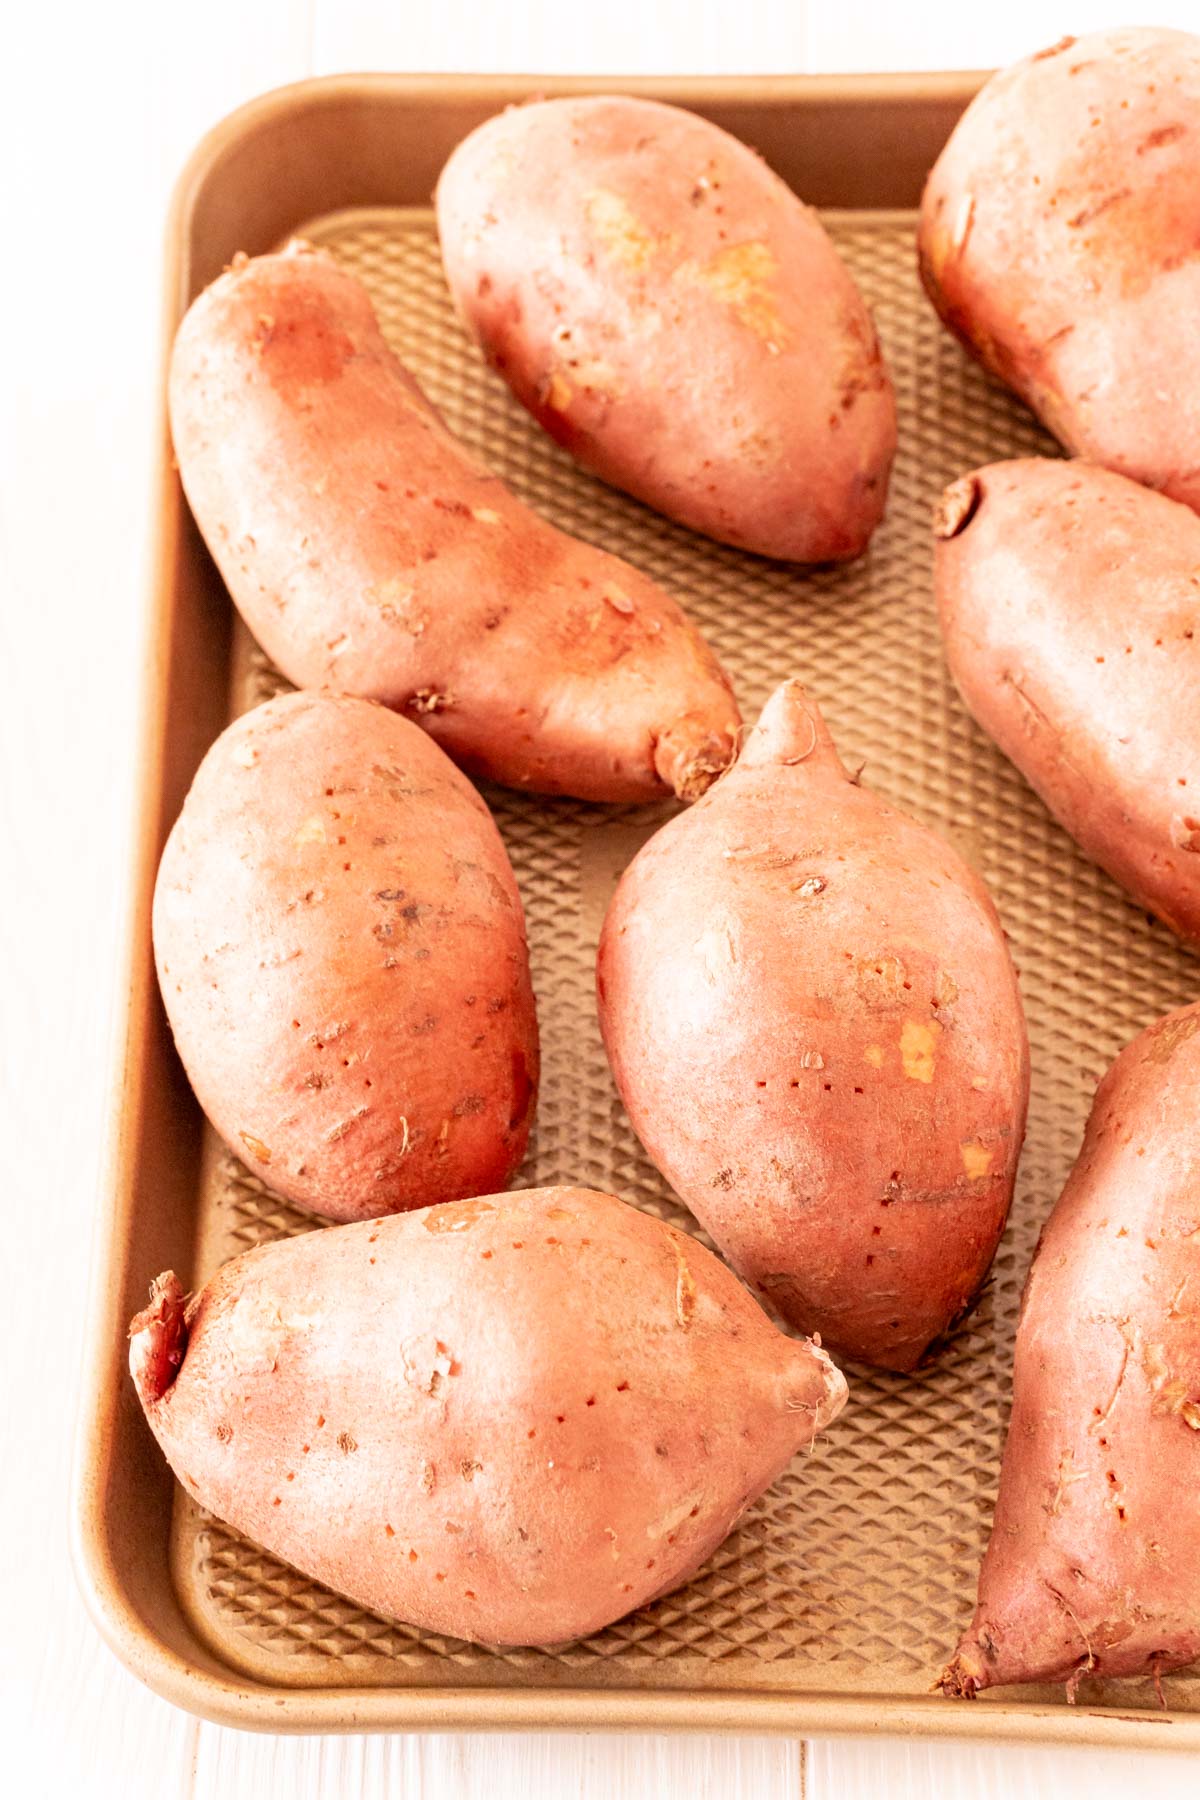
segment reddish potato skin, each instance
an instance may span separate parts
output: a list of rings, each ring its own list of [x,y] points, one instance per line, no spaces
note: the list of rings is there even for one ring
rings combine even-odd
[[[457,442],[384,341],[365,288],[324,254],[295,245],[288,253],[237,262],[195,301],[178,331],[169,373],[171,427],[183,486],[198,524],[238,608],[269,655],[294,683],[374,698],[416,719],[455,760],[474,773],[511,786],[604,801],[640,800],[670,791],[693,799],[734,756],[740,721],[724,672],[675,601],[631,566],[556,530],[525,507]]]
[[[861,553],[883,513],[896,436],[895,397],[869,312],[817,216],[745,145],[691,112],[656,102],[615,96],[552,100],[511,109],[477,128],[453,153],[437,186],[438,223],[447,278],[460,311],[488,357],[536,419],[588,469],[686,526],[743,549],[804,562],[848,559]]]
[[[1028,1052],[1016,979],[998,920],[983,885],[946,843],[848,778],[816,706],[790,681],[769,701],[736,766],[702,803],[662,828],[625,871],[605,921],[598,955],[599,1014],[613,1073],[635,1129],[651,1157],[740,1273],[792,1323],[857,1361],[908,1371],[969,1306],[989,1267],[1008,1212],[1028,1101]]]
[[[160,986],[179,1052],[203,1109],[228,1145],[276,1192],[334,1220],[358,1219],[466,1196],[505,1183],[524,1153],[537,1095],[538,1039],[520,896],[499,835],[482,799],[424,733],[381,707],[355,698],[294,694],[269,701],[232,724],[208,751],[165,847],[156,884],[152,925]]]
[[[1078,1160],[1043,1232],[1025,1290],[1016,1343],[1012,1410],[990,1543],[982,1566],[976,1615],[942,1680],[955,1696],[1014,1682],[1077,1681],[1081,1676],[1154,1676],[1200,1657],[1200,1336],[1194,1298],[1200,1255],[1200,1181],[1193,1096],[1200,1087],[1200,1006],[1193,1004],[1157,1021],[1122,1052],[1099,1086]]]
[[[1200,193],[1200,38],[1178,31],[1133,27],[1064,41],[995,75],[968,108],[930,174],[920,210],[919,253],[924,284],[942,319],[989,370],[1014,389],[1068,449],[1200,508],[1200,266],[1196,254]]]
[[[1189,509],[1109,471],[1073,462],[1028,458],[982,468],[948,489],[937,512],[935,582],[948,664],[965,704],[1089,856],[1183,938],[1200,942],[1200,571],[1200,522]]]
[[[370,1609],[452,1636],[501,1644],[552,1644],[594,1631],[690,1578],[752,1502],[844,1404],[846,1383],[821,1350],[778,1333],[730,1272],[697,1242],[609,1196],[572,1187],[504,1194],[277,1242],[228,1263],[186,1307],[173,1274],[158,1278],[149,1308],[131,1326],[130,1367],[151,1427],[185,1488],[208,1509],[298,1568]]]

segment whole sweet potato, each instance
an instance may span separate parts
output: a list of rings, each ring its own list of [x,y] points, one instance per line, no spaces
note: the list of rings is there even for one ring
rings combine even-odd
[[[384,341],[365,288],[326,256],[296,245],[286,254],[239,261],[197,299],[179,328],[170,368],[170,411],[175,450],[187,498],[233,598],[261,644],[292,682],[374,698],[417,719],[453,758],[472,771],[509,785],[606,801],[642,799],[670,791],[693,799],[735,753],[739,719],[727,680],[675,600],[629,565],[556,530],[525,507],[457,442]]]
[[[451,156],[437,187],[438,222],[447,277],[461,313],[521,402],[585,467],[692,529],[745,549],[808,563],[859,555],[882,516],[896,436],[895,400],[869,311],[816,215],[746,146],[694,113],[648,100],[611,96],[546,101],[509,110],[473,132]]]
[[[1195,1306],[1200,1266],[1200,1163],[1193,1103],[1200,1086],[1200,1005],[1193,1004],[1157,1021],[1122,1052],[1099,1086],[1078,1160],[1043,1232],[1024,1295],[1016,1345],[1012,1411],[991,1538],[983,1563],[976,1615],[942,1681],[947,1692],[969,1696],[979,1689],[1014,1682],[1077,1681],[1083,1676],[1156,1676],[1200,1658],[1200,1317]]]
[[[697,807],[671,821],[642,849],[621,880],[604,925],[597,964],[601,1023],[617,1086],[650,1156],[740,1272],[792,1322],[857,1360],[908,1370],[969,1306],[990,1264],[1010,1202],[1028,1098],[1028,1048],[1016,980],[998,920],[982,883],[937,835],[889,807],[845,773],[818,710],[791,681],[771,698],[735,767]]]
[[[550,1644],[594,1631],[685,1581],[727,1535],[737,1518],[844,1404],[846,1383],[819,1348],[779,1334],[734,1277],[698,1243],[606,1194],[565,1187],[502,1194],[278,1242],[236,1258],[186,1305],[174,1275],[161,1276],[131,1330],[130,1365],[150,1426],[185,1488],[208,1509],[299,1569],[370,1609],[455,1637],[505,1644]]]
[[[506,1181],[524,1152],[534,1108],[538,1070],[537,1028],[520,898],[500,837],[483,801],[425,733],[379,706],[353,698],[295,694],[267,702],[228,727],[205,756],[163,853],[154,897],[153,932],[160,986],[179,1052],[200,1101],[220,1135],[272,1189],[334,1219],[357,1219],[477,1193]]]
[[[1183,937],[1200,940],[1200,521],[1187,508],[1111,472],[1080,463],[1025,458],[980,469],[947,489],[937,512],[936,584],[948,664],[967,706],[1089,856]]]
[[[1063,41],[993,77],[966,111],[929,177],[921,208],[919,247],[924,283],[942,319],[987,368],[1015,390],[1068,448],[1200,508],[1200,263],[1196,256],[1200,193],[1200,37],[1169,29],[1129,28]]]

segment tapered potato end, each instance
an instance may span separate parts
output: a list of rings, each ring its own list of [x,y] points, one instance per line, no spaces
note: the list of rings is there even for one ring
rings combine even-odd
[[[979,1691],[992,1685],[985,1661],[970,1635],[963,1639],[950,1663],[943,1670],[936,1687],[947,1698],[972,1700]]]
[[[972,473],[958,479],[945,488],[933,510],[933,531],[936,538],[942,540],[953,538],[967,526],[975,515],[983,496],[983,489],[979,475]]]
[[[819,708],[796,679],[789,679],[780,685],[769,698],[747,740],[740,759],[740,766],[750,768],[774,765],[812,764],[845,777],[845,770]]]
[[[846,1404],[849,1390],[844,1376],[821,1346],[819,1339],[805,1340],[803,1347],[806,1353],[804,1384],[787,1397],[788,1409],[810,1413],[812,1422],[811,1436],[815,1437],[837,1418]]]
[[[730,721],[723,728],[714,730],[709,721],[693,713],[686,714],[658,737],[654,753],[655,769],[661,780],[679,799],[689,802],[699,799],[728,768],[736,758],[740,729],[736,710],[730,701]]]
[[[149,1305],[132,1320],[129,1330],[129,1367],[141,1402],[146,1409],[154,1406],[172,1385],[182,1363],[187,1344],[184,1291],[173,1271],[166,1271],[153,1280]]]

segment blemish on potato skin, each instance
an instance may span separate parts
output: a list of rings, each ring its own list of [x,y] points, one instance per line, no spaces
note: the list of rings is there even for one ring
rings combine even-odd
[[[1077,40],[1076,36],[1066,35],[1052,45],[1034,53],[1030,59],[1034,62],[1045,60],[1060,54],[1073,47]]]
[[[677,1262],[675,1293],[675,1318],[681,1330],[689,1330],[695,1313],[697,1294],[696,1283],[680,1247],[677,1242],[674,1246]]]
[[[1187,127],[1182,122],[1171,125],[1164,126],[1150,132],[1136,147],[1136,153],[1139,157],[1149,150],[1163,147],[1177,141],[1187,134]]]
[[[442,1203],[426,1210],[423,1219],[424,1228],[431,1233],[436,1234],[469,1230],[483,1218],[497,1209],[484,1200],[463,1200]]]
[[[353,1130],[370,1111],[368,1106],[364,1105],[357,1108],[345,1118],[339,1121],[329,1128],[323,1135],[326,1143],[337,1142]]]
[[[1168,1018],[1157,1029],[1153,1029],[1147,1039],[1142,1058],[1148,1063],[1163,1064],[1169,1062],[1177,1049],[1193,1035],[1200,1026],[1200,1014],[1195,1013],[1176,1018]]]
[[[972,1181],[982,1180],[989,1175],[994,1158],[995,1151],[977,1140],[962,1143],[961,1152],[963,1166],[968,1179]]]
[[[560,371],[554,370],[542,384],[538,393],[539,404],[556,412],[567,412],[573,397],[573,390]]]
[[[706,290],[719,302],[728,306],[743,325],[762,340],[774,354],[787,346],[789,335],[780,313],[773,285],[778,272],[778,261],[770,247],[762,241],[749,241],[723,248],[701,266],[685,265],[676,271],[676,280]]]
[[[943,1028],[935,1021],[925,1022],[909,1019],[903,1024],[900,1036],[900,1049],[903,1072],[907,1078],[926,1084],[933,1083],[937,1042]]]
[[[239,1131],[239,1138],[254,1157],[256,1161],[263,1165],[269,1165],[272,1159],[272,1151],[266,1144],[252,1134],[245,1131]]]
[[[973,519],[983,498],[982,484],[976,475],[968,475],[957,480],[944,490],[935,507],[933,517],[933,533],[938,539],[949,540],[959,534]]]
[[[939,972],[937,995],[932,1003],[935,1007],[948,1008],[958,999],[960,991],[956,980],[945,971]]]
[[[898,956],[884,954],[855,959],[852,951],[846,951],[847,959],[855,962],[854,978],[856,990],[865,1003],[873,1007],[886,1008],[895,1006],[904,991],[911,989],[911,983],[906,980],[906,968]]]
[[[610,189],[597,188],[588,195],[585,205],[588,223],[601,248],[611,260],[634,270],[643,269],[655,252],[656,237],[646,230],[624,198]]]

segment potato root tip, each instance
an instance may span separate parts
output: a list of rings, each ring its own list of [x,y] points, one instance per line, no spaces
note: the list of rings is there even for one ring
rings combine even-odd
[[[185,1294],[173,1270],[158,1275],[151,1285],[149,1303],[131,1322],[128,1335],[130,1369],[140,1398],[146,1407],[155,1405],[171,1387],[182,1364],[188,1341]]]

